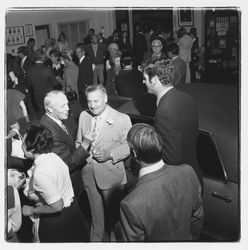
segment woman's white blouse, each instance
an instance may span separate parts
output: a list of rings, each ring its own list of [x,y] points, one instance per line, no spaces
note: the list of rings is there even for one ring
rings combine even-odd
[[[46,154],[42,154],[37,157],[34,162],[33,183],[33,187],[42,197],[46,204],[50,205],[56,202],[62,198],[64,203],[64,207],[68,207],[73,200],[74,194],[70,177],[68,167],[65,163],[59,156],[54,153],[48,153]]]

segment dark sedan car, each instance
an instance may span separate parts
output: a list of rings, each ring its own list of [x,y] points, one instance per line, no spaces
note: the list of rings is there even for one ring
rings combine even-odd
[[[184,85],[179,90],[189,93],[196,101],[199,111],[199,136],[197,144],[197,156],[198,162],[203,174],[204,190],[203,198],[205,215],[205,220],[202,232],[202,240],[225,241],[235,241],[239,239],[240,225],[239,182],[239,155],[238,151],[239,145],[239,138],[238,134],[239,122],[238,110],[239,112],[238,87],[230,85],[204,84],[195,83],[196,84]],[[115,100],[113,103],[120,111],[130,115],[133,123],[144,122],[152,124],[154,115],[156,110],[156,97],[146,94],[134,99],[125,99]]]

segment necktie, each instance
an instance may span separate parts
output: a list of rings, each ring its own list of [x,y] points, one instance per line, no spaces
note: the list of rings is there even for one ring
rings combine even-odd
[[[97,117],[95,117],[93,121],[94,121],[94,123],[92,132],[94,136],[94,139],[91,144],[92,148],[94,148],[96,144],[96,141],[99,135],[100,129],[100,119]]]
[[[65,132],[68,136],[68,132],[63,122],[61,122],[61,127]]]

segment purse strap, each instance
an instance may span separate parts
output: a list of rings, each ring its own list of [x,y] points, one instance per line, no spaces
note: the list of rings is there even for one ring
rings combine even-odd
[[[21,139],[23,142],[23,137],[22,136],[18,130],[14,128],[15,129],[11,129],[16,132],[20,140]],[[12,137],[12,139],[13,139],[13,138]]]

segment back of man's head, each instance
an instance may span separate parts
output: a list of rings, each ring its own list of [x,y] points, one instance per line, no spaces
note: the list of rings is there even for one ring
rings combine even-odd
[[[130,147],[131,151],[134,151],[134,155],[135,153],[138,160],[138,161],[143,162],[147,164],[152,164],[158,162],[162,159],[162,140],[161,136],[157,133],[153,127],[147,124],[141,123],[137,123],[130,129],[127,136],[127,140]]]
[[[149,64],[145,67],[144,72],[148,75],[150,80],[155,76],[157,76],[160,81],[162,85],[172,85],[174,81],[175,77],[175,72],[176,74],[175,68],[171,62],[170,60],[161,59],[154,62],[156,63],[153,64]]]
[[[45,57],[45,53],[42,49],[38,49],[35,51],[36,55],[35,57],[36,61],[44,61]]]
[[[179,53],[179,48],[177,44],[176,43],[172,43],[170,44],[169,44],[167,48],[167,52],[171,52],[173,55],[178,55]]]

